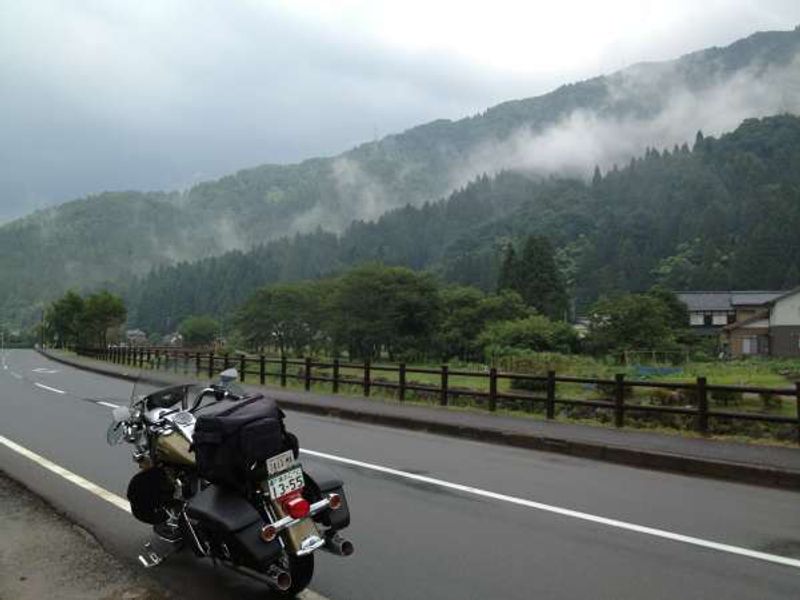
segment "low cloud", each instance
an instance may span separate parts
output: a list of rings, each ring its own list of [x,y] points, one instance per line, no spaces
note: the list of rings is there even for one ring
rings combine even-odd
[[[576,110],[555,124],[538,131],[523,126],[508,137],[480,144],[451,175],[452,188],[460,187],[481,173],[493,174],[503,170],[520,170],[543,176],[552,174],[583,177],[590,176],[595,165],[606,171],[615,164],[623,166],[632,158],[642,155],[648,147],[672,149],[675,144],[692,143],[698,129],[706,135],[717,135],[733,130],[745,119],[783,113],[800,113],[800,55],[787,65],[779,68],[752,68],[738,72],[731,77],[704,81],[701,89],[691,89],[671,66],[653,65],[635,67],[608,79],[608,103],[602,110]],[[618,107],[631,105],[639,116],[613,114]]]

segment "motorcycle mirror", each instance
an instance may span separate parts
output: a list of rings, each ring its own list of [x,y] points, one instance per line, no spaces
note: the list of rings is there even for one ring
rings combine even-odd
[[[221,385],[225,386],[227,384],[238,380],[239,376],[238,372],[236,368],[229,368],[220,373],[220,381]]]

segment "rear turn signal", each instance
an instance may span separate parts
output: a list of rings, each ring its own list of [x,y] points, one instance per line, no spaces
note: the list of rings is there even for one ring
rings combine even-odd
[[[283,505],[286,512],[294,519],[301,519],[307,516],[310,512],[310,503],[301,496],[295,496],[284,501]]]
[[[328,495],[329,506],[331,510],[335,510],[339,509],[342,505],[342,500],[341,495],[334,493]]]

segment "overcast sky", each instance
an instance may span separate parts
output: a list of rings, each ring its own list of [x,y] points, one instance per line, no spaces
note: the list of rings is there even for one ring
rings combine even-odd
[[[292,162],[313,156],[336,154],[354,145],[437,118],[459,119],[506,100],[542,94],[561,84],[613,71],[638,61],[669,59],[707,46],[726,45],[757,30],[790,29],[800,24],[799,0],[561,0],[548,2],[503,0],[487,2],[420,0],[286,0],[2,0],[0,7],[0,222],[45,205],[109,189],[174,189],[267,162]]]

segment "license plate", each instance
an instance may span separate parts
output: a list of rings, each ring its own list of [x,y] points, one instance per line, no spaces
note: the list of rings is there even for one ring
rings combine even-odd
[[[293,466],[295,461],[293,452],[289,450],[267,459],[267,467],[268,475],[272,476],[288,469]]]
[[[279,499],[288,494],[300,490],[304,487],[304,479],[303,472],[301,467],[297,467],[268,479],[269,494],[272,499]]]

